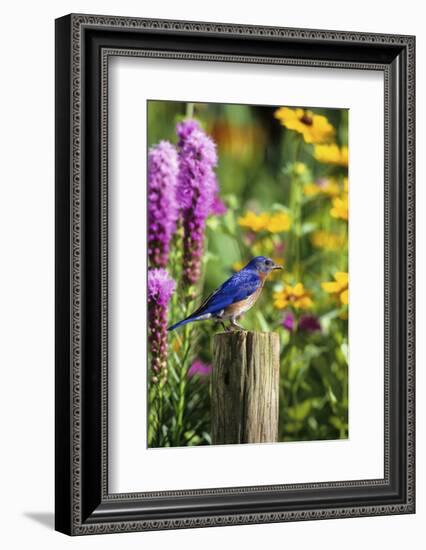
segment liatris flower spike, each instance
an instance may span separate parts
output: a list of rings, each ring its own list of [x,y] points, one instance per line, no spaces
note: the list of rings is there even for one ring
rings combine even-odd
[[[196,283],[200,276],[204,241],[206,219],[214,206],[214,199],[218,188],[214,168],[217,163],[216,145],[211,138],[207,136],[196,121],[190,119],[182,122],[177,125],[179,160],[179,169],[177,195],[182,210],[184,235],[183,240],[184,253],[183,262],[183,277],[185,282],[190,285]]]
[[[151,267],[166,267],[168,261],[170,240],[176,228],[176,223],[178,215],[178,204],[176,198],[176,191],[178,171],[178,163],[177,152],[173,145],[166,141],[162,141],[149,150],[148,157],[148,254]]]
[[[171,278],[166,270],[162,268],[148,269],[148,310],[149,338],[151,357],[151,367],[153,372],[152,381],[154,384],[165,380],[167,376],[167,313],[169,301],[176,286],[175,281]]]

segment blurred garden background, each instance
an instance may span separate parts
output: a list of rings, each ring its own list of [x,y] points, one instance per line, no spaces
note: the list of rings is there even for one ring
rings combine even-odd
[[[149,416],[148,446],[210,445],[210,411],[209,382],[212,366],[212,336],[221,328],[210,321],[194,323],[168,333],[166,327],[183,318],[197,307],[206,296],[255,256],[264,254],[283,266],[285,270],[274,273],[266,284],[259,302],[239,321],[248,330],[275,331],[280,335],[281,349],[279,442],[348,438],[348,110],[284,106],[262,106],[148,101],[148,226]]]

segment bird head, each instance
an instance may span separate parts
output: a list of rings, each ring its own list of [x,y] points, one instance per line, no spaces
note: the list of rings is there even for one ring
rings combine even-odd
[[[267,274],[275,270],[280,270],[284,268],[280,265],[276,264],[274,261],[269,258],[263,256],[259,256],[252,259],[245,267],[247,269],[252,269],[258,272],[258,273]]]

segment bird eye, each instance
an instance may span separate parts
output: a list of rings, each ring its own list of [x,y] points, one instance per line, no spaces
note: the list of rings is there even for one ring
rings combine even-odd
[[[269,266],[272,265],[272,261],[268,259],[266,261],[265,259],[265,264]]]

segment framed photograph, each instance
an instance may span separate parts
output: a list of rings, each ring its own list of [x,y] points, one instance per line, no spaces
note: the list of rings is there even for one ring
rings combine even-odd
[[[56,22],[56,530],[73,535],[414,513],[414,307],[415,37],[407,36],[71,14]]]

